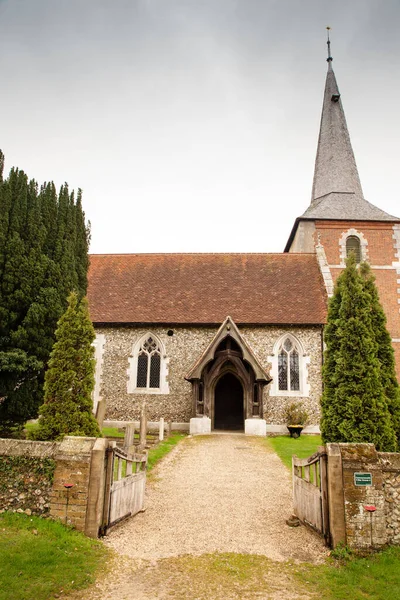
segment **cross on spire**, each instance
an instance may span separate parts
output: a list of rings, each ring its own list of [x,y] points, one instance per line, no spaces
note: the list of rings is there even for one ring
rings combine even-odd
[[[331,55],[330,42],[330,35],[329,37],[330,26],[328,26],[326,27],[327,31],[327,38],[328,56],[327,61],[329,65],[329,67],[331,67],[331,63],[333,59]]]

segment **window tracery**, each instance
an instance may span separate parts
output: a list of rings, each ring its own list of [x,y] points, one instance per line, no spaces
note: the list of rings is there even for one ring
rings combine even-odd
[[[304,354],[303,350],[299,341],[291,334],[284,334],[276,343],[274,347],[274,353],[268,359],[272,365],[271,373],[273,378],[270,395],[293,396],[309,396],[309,385],[307,381],[307,368],[310,358]]]
[[[161,343],[155,335],[148,333],[140,339],[134,350],[133,354],[130,360],[131,365],[130,374],[130,378],[128,384],[128,392],[147,393],[168,393],[168,384],[166,380],[166,372],[167,360]]]

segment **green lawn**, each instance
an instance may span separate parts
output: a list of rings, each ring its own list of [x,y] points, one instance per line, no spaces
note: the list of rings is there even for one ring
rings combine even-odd
[[[288,436],[267,437],[267,442],[274,450],[278,455],[284,464],[291,470],[292,465],[292,455],[296,455],[300,458],[305,458],[315,453],[320,445],[322,444],[321,437],[316,435],[302,435],[298,438],[292,438]]]
[[[84,588],[94,581],[96,573],[102,566],[109,552],[102,544],[86,537],[78,532],[52,520],[12,513],[2,513],[0,517],[0,600],[50,600],[63,593]]]
[[[329,564],[315,567],[306,567],[298,571],[297,576],[302,583],[307,583],[308,589],[314,592],[319,600],[398,600],[400,596],[400,547],[391,547],[383,551],[365,558],[352,558],[338,566],[332,559]]]
[[[104,437],[124,438],[125,433],[121,429],[114,427],[103,427],[101,430]]]
[[[186,435],[178,433],[170,436],[166,439],[150,449],[148,455],[147,472],[151,471],[156,464],[158,462],[167,454],[172,450],[174,446],[178,444],[180,441],[186,437]]]

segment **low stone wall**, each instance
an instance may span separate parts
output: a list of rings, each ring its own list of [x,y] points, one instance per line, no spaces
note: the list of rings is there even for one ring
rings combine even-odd
[[[22,440],[0,440],[0,512],[7,510],[24,513],[28,515],[47,515],[50,510],[50,497],[56,465],[54,457],[60,443],[48,442],[30,442]]]
[[[377,452],[373,444],[327,444],[328,473],[329,516],[332,545],[335,546],[340,542],[347,544],[350,548],[361,549],[379,548],[387,544],[400,545],[400,453],[385,453]]]
[[[388,543],[395,545],[400,545],[400,453],[378,453],[379,455],[383,478],[383,487],[385,499],[385,504],[384,508],[386,527],[386,534]]]
[[[59,519],[92,537],[97,537],[101,523],[104,498],[104,469],[107,440],[101,439],[66,436],[62,442],[40,442],[4,439],[0,439],[0,511],[10,510],[27,514],[46,515]]]

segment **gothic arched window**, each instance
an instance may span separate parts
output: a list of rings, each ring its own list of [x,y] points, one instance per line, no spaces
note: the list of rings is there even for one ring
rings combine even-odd
[[[310,386],[308,382],[308,366],[310,362],[310,357],[304,353],[303,347],[300,341],[292,333],[288,333],[281,336],[274,345],[273,352],[268,358],[271,365],[271,374],[273,378],[270,390],[270,396],[298,396],[305,397],[309,396],[310,390]]]
[[[129,372],[128,393],[169,393],[168,383],[166,378],[168,361],[165,355],[165,351],[161,342],[156,335],[149,332],[138,341],[134,347],[133,353],[129,361],[131,366]]]
[[[347,237],[346,242],[346,256],[348,257],[351,252],[354,252],[356,258],[356,262],[359,263],[361,262],[361,247],[360,240],[357,236],[353,235],[351,235]]]
[[[300,391],[300,368],[299,353],[291,338],[287,337],[283,342],[280,348],[278,356],[278,387],[280,391],[286,390],[289,391]]]
[[[160,382],[161,354],[158,342],[151,336],[143,341],[139,350],[137,360],[137,369],[136,388],[160,388]]]

